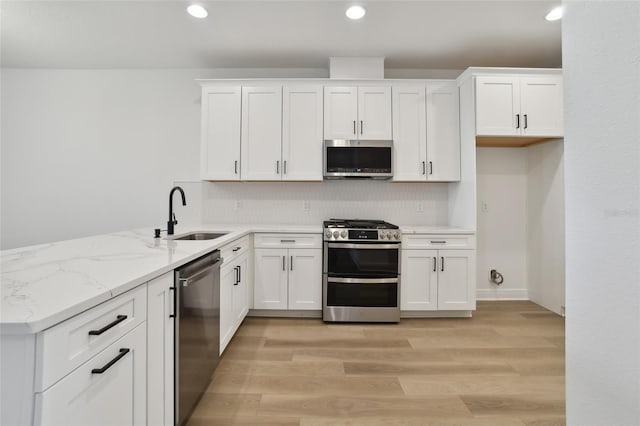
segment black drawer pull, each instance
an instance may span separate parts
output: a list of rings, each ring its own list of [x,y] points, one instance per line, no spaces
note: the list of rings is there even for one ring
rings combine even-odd
[[[115,320],[111,323],[98,330],[91,330],[87,333],[90,335],[100,335],[112,328],[123,321],[127,319],[127,315],[118,315],[116,320]]]
[[[121,348],[118,355],[105,365],[101,368],[92,369],[91,372],[93,374],[102,374],[122,358],[128,353],[130,352],[130,349],[126,348]]]
[[[232,250],[234,252],[235,252],[241,249],[241,247],[237,247]]]

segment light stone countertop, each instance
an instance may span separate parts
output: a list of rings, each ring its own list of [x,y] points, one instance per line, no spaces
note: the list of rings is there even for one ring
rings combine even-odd
[[[163,238],[154,240],[152,228],[119,232],[2,251],[0,255],[1,275],[0,334],[27,334],[39,332],[176,268],[252,232],[303,233],[322,233],[322,226],[278,225],[179,225],[176,230],[175,238],[192,231],[226,232],[230,233],[214,240],[192,241],[180,241]]]
[[[181,225],[177,227],[174,238],[193,231],[220,232],[230,232],[224,236],[213,240],[191,241],[179,241],[165,238],[153,239],[153,228],[125,231],[8,250],[0,252],[1,281],[0,294],[0,334],[29,334],[41,331],[95,306],[212,251],[247,234],[257,232],[292,233],[322,233],[322,225]],[[445,227],[401,226],[402,233],[470,234],[474,231]]]

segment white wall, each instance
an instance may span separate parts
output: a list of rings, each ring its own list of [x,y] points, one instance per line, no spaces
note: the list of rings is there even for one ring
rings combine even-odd
[[[566,1],[562,32],[565,102],[565,144],[564,148],[566,205],[566,314],[566,350],[567,424],[572,425],[640,425],[640,2],[586,2]]]
[[[527,266],[527,172],[528,150],[524,148],[477,148],[476,154],[477,164],[478,224],[477,233],[477,294],[479,299],[527,299],[528,295],[526,270]],[[492,268],[503,274],[504,282],[499,286],[489,281],[489,272]]]
[[[527,280],[530,299],[560,315],[565,302],[565,252],[564,201],[564,180],[563,141],[559,140],[527,147],[527,245]]]
[[[0,245],[3,249],[145,226],[165,227],[168,216],[168,193],[175,180],[199,179],[200,90],[194,78],[241,77],[324,77],[327,72],[323,69],[265,69],[175,70],[43,70],[1,69],[1,212]],[[195,216],[194,207],[187,198],[188,208],[176,207],[178,219],[183,215]]]

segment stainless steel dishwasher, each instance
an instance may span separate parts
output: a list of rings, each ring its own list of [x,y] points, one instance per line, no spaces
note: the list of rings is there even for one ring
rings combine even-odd
[[[176,299],[175,344],[175,424],[181,426],[185,424],[208,386],[219,359],[220,283],[220,266],[222,262],[219,251],[215,251],[191,262],[175,270],[174,284],[177,290],[175,294]]]

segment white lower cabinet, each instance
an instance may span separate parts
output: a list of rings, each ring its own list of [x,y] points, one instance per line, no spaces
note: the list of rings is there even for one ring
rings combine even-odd
[[[405,311],[466,310],[474,310],[476,306],[475,283],[475,250],[470,246],[464,249],[433,249],[432,244],[459,244],[459,238],[439,238],[431,239],[424,237],[424,248],[416,248],[402,249],[401,270],[401,310]],[[404,236],[403,246],[416,247],[422,239]],[[473,237],[466,240],[473,243]]]
[[[298,235],[257,234],[255,244],[254,309],[303,310],[320,310],[322,293],[322,262],[321,237],[315,234]],[[305,248],[296,248],[301,246]]]
[[[146,380],[147,376],[146,341],[146,324],[141,324],[42,393],[37,393],[35,400],[35,425],[83,426],[90,425],[106,426],[119,425],[146,425]]]
[[[153,280],[148,283],[147,327],[147,424],[155,426],[173,426],[174,422],[174,324],[175,320],[174,289],[174,275],[172,271]]]
[[[220,354],[222,353],[246,316],[249,309],[249,294],[252,284],[252,272],[250,258],[250,237],[244,237],[221,248],[221,254],[224,260],[221,268],[220,285]]]

